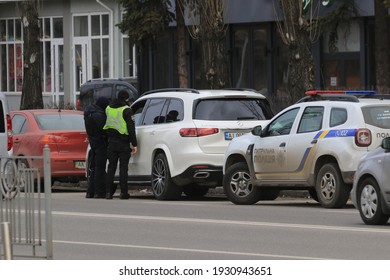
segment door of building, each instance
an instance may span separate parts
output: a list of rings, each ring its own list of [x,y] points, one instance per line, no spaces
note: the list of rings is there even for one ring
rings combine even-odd
[[[54,40],[56,41],[52,41],[52,60],[53,64],[52,73],[53,80],[50,82],[52,82],[53,92],[52,98],[53,104],[57,104],[58,105],[60,101],[63,101],[64,83],[64,76],[63,53],[63,40]]]
[[[89,76],[88,71],[89,51],[89,41],[85,38],[73,38],[75,39],[74,48],[74,82],[75,92],[78,92],[80,90],[80,86],[87,81]]]

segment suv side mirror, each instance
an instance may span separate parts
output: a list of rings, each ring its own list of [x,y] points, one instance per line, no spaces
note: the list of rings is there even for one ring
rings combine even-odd
[[[256,126],[251,130],[251,132],[252,134],[256,136],[261,136],[262,130],[262,126],[260,125]]]
[[[384,138],[382,141],[381,147],[386,150],[390,150],[390,137],[386,137],[388,138]]]

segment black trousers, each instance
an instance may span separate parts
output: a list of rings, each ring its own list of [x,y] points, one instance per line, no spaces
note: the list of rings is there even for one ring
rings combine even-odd
[[[106,180],[106,192],[111,194],[115,193],[116,188],[113,183],[117,167],[119,160],[119,182],[121,193],[126,194],[128,193],[128,166],[131,155],[130,143],[124,142],[110,141],[110,138],[107,151],[108,165]]]
[[[87,193],[92,196],[96,195],[103,196],[105,195],[106,187],[105,188],[106,174],[107,152],[107,145],[102,143],[98,145],[91,145],[90,155],[91,159],[90,171],[90,175],[88,179],[88,186]]]

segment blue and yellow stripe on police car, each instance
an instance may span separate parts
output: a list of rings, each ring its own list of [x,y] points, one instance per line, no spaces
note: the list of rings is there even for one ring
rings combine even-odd
[[[268,175],[272,176],[279,175],[283,176],[284,175],[289,175],[293,174],[298,175],[304,170],[305,165],[308,161],[309,158],[313,155],[315,150],[316,144],[315,140],[327,138],[346,137],[354,137],[355,133],[357,129],[340,129],[338,130],[329,130],[319,131],[315,136],[311,142],[313,145],[305,150],[299,165],[296,169],[292,171],[272,172],[255,172],[256,178],[259,179]]]

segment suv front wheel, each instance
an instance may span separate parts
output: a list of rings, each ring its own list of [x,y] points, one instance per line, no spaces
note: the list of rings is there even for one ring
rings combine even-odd
[[[381,225],[386,224],[389,219],[389,215],[383,214],[381,203],[382,203],[380,190],[376,181],[372,178],[365,178],[359,185],[357,191],[357,207],[360,213],[360,215],[365,224],[372,225]]]
[[[260,200],[261,194],[260,189],[253,186],[251,182],[251,178],[247,164],[243,162],[239,162],[229,167],[227,170],[223,180],[223,185],[225,193],[230,201],[235,204],[244,205],[249,205],[254,204]]]
[[[161,200],[175,200],[181,198],[182,188],[174,183],[171,177],[168,163],[165,155],[160,153],[154,158],[151,177],[152,177],[152,190],[154,195],[156,199]]]
[[[342,178],[341,173],[336,163],[327,163],[322,166],[317,176],[316,185],[317,198],[321,205],[325,208],[339,208],[345,206],[349,198],[351,187],[350,185],[345,184]]]

